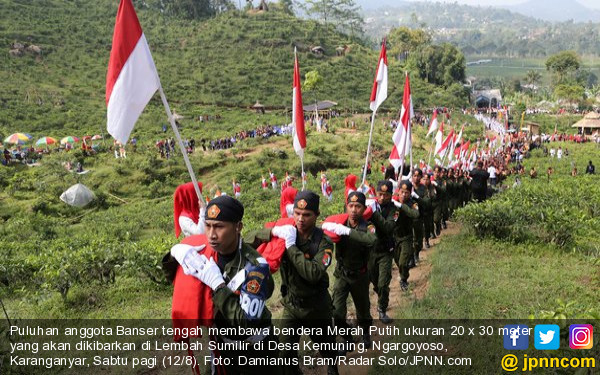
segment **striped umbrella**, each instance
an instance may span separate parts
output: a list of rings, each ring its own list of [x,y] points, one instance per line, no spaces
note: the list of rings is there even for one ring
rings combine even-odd
[[[36,141],[36,146],[47,146],[51,144],[54,144],[58,142],[57,140],[51,137],[43,137]]]
[[[74,143],[79,142],[79,138],[72,136],[69,136],[62,138],[60,141],[61,144],[72,143]]]
[[[99,140],[103,138],[101,135],[95,135],[90,139],[95,140]]]
[[[31,135],[24,133],[15,133],[10,135],[4,139],[4,143],[18,144],[21,145],[25,143],[31,139],[32,137]]]

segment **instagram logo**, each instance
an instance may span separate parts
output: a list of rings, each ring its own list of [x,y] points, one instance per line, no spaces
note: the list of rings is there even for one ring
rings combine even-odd
[[[586,324],[577,324],[573,325],[570,325],[569,332],[569,345],[571,349],[591,349],[593,345],[593,329],[592,325]]]

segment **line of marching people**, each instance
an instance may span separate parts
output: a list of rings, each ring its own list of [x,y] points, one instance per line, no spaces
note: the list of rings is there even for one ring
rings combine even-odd
[[[234,349],[212,350],[211,355],[222,360],[213,361],[213,372],[222,374],[273,373],[299,374],[301,361],[298,356],[298,343],[304,331],[316,343],[330,374],[338,374],[337,366],[357,342],[368,348],[371,344],[370,333],[373,320],[370,310],[370,285],[377,296],[378,319],[389,325],[393,319],[387,314],[393,263],[399,268],[401,278],[399,287],[405,291],[409,289],[410,268],[417,265],[423,245],[428,248],[430,239],[440,235],[453,211],[469,200],[469,179],[462,173],[435,167],[432,177],[415,168],[405,180],[395,181],[393,169],[386,171],[385,179],[369,190],[376,195],[371,199],[356,186],[357,176],[347,175],[344,212],[327,217],[318,227],[320,196],[310,191],[298,191],[290,186],[283,190],[280,203],[280,217],[277,221],[268,223],[261,229],[242,234],[244,210],[243,204],[231,196],[218,196],[205,204],[197,199],[192,183],[178,186],[174,198],[175,235],[183,233],[185,238],[164,256],[163,265],[167,278],[174,283],[172,314],[174,328],[189,328],[201,325],[222,328],[249,328],[255,331],[225,332],[210,338],[216,342],[234,344]],[[278,327],[287,329],[288,335],[274,335],[272,316],[265,301],[272,296],[275,287],[272,275],[280,271],[282,281],[279,287],[284,308]],[[352,328],[347,322],[347,301],[350,294],[356,310],[357,326]],[[249,367],[239,360],[243,358],[256,358],[258,365]],[[330,294],[328,267],[334,267],[333,288]],[[191,338],[175,335],[174,340],[187,340]]]

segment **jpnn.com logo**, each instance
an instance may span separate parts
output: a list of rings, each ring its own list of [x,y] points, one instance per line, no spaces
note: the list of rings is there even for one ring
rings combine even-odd
[[[523,350],[527,349],[529,345],[529,341],[530,329],[527,325],[505,325],[503,331],[503,340],[504,348],[510,350]]]

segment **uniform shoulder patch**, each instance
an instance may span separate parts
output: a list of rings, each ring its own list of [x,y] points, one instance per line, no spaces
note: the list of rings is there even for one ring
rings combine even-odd
[[[247,283],[246,288],[248,292],[248,293],[257,294],[259,293],[260,289],[260,284],[256,279],[252,279]]]
[[[376,227],[372,224],[367,227],[368,232],[373,233],[373,234],[376,233]]]
[[[418,210],[419,208],[417,203],[416,203],[415,204],[414,203],[412,207],[414,210]]]
[[[330,249],[326,249],[323,256],[322,261],[323,265],[326,267],[327,267],[331,264],[332,256],[332,252],[334,252]]]

